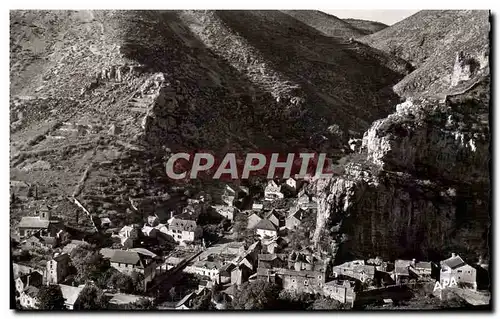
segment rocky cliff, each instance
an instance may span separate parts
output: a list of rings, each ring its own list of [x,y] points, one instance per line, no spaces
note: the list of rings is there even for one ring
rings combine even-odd
[[[484,80],[466,93],[442,100],[430,99],[411,99],[397,106],[395,112],[386,118],[376,121],[364,135],[361,149],[346,161],[344,174],[329,181],[318,181],[312,185],[319,199],[319,211],[314,241],[320,242],[326,237],[338,235],[327,231],[342,220],[342,228],[348,239],[343,244],[344,252],[359,257],[378,255],[388,258],[410,257],[437,259],[448,254],[450,250],[458,251],[472,260],[488,255],[487,239],[489,223],[489,152],[490,138],[487,117],[489,112],[488,81]]]

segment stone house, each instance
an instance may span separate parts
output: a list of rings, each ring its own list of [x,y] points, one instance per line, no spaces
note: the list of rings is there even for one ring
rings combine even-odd
[[[345,276],[365,282],[369,283],[375,281],[375,276],[376,270],[374,265],[365,265],[365,262],[362,260],[356,260],[354,261],[346,262],[342,264],[333,266],[332,269],[333,277],[336,278],[340,276]]]
[[[109,258],[111,267],[112,267],[123,273],[130,275],[134,272],[138,272],[144,274],[144,287],[146,288],[147,284],[153,280],[156,275],[156,271],[157,259],[155,258],[153,253],[147,254],[142,253],[137,251],[128,250],[124,250],[108,249],[107,253],[102,255]]]
[[[60,220],[52,218],[50,208],[46,206],[42,206],[38,212],[38,216],[24,216],[21,220],[17,227],[20,237],[23,238],[29,237],[37,233],[38,233],[42,236],[55,237],[58,231],[63,228]]]
[[[70,259],[69,255],[64,253],[62,254],[56,253],[51,260],[47,261],[47,284],[57,284],[62,283],[69,273],[69,269]]]
[[[295,230],[299,228],[301,224],[303,219],[307,216],[307,212],[304,209],[300,208],[293,208],[287,218],[285,220],[285,227],[290,230]]]
[[[262,220],[258,222],[256,226],[254,227],[255,229],[256,235],[260,236],[261,238],[270,237],[276,237],[278,233],[276,227],[273,223],[266,219],[262,219]]]
[[[330,298],[334,299],[342,303],[353,305],[356,297],[355,286],[355,282],[347,280],[333,280],[324,284],[323,291],[323,295]]]
[[[469,265],[458,255],[452,252],[452,256],[449,258],[440,262],[441,269],[440,274],[440,282],[443,286],[445,282],[450,283],[454,279],[458,283],[462,283],[470,285],[472,288],[477,289],[477,273],[475,268]]]

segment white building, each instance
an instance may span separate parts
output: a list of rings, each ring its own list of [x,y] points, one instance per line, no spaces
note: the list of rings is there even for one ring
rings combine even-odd
[[[192,220],[188,220],[173,218],[168,228],[168,234],[172,236],[175,241],[181,243],[192,242],[202,237],[202,231],[201,227],[196,224],[196,221]]]
[[[256,226],[255,225],[256,234],[262,238],[269,237],[276,237],[277,235],[277,231],[275,225],[270,221],[266,219],[263,219],[258,222]]]
[[[264,196],[265,200],[269,201],[273,201],[275,200],[284,198],[284,194],[281,191],[281,189],[274,180],[270,180],[265,188],[264,192]]]

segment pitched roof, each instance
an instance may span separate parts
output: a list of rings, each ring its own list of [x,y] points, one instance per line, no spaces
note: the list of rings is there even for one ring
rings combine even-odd
[[[432,262],[418,262],[415,264],[415,268],[423,268],[430,269],[432,268],[431,263]]]
[[[247,222],[247,227],[248,229],[255,228],[255,225],[257,225],[259,221],[263,220],[262,219],[261,217],[254,213],[248,217]]]
[[[276,231],[276,229],[273,223],[270,221],[266,219],[261,219],[254,228],[257,229],[269,230]]]
[[[110,262],[129,264],[135,265],[139,265],[141,260],[139,253],[132,251],[116,250],[115,249],[110,257]]]
[[[458,268],[459,267],[465,264],[464,260],[459,256],[457,255],[455,256],[453,256],[445,260],[441,261],[441,264],[443,264],[447,266],[452,269]]]
[[[51,221],[42,219],[38,216],[33,217],[24,216],[21,220],[18,226],[18,227],[25,228],[48,228],[50,222]]]
[[[196,292],[193,292],[183,297],[180,301],[175,304],[175,308],[177,308],[183,305],[192,297],[196,296],[195,293]]]
[[[137,252],[137,253],[154,258],[159,257],[156,254],[144,248],[132,248],[128,250],[130,251]]]
[[[74,305],[83,289],[83,287],[77,287],[60,284],[59,284],[62,294],[65,299],[65,303],[70,305]]]

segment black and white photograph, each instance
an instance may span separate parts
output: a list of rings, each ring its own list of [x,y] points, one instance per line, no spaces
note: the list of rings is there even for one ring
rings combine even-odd
[[[492,169],[492,104],[490,65],[494,14],[489,10],[394,10],[151,10],[29,10],[9,9],[9,202],[9,263],[10,308],[17,313],[31,311],[234,311],[355,312],[444,310],[492,311],[493,272]]]

